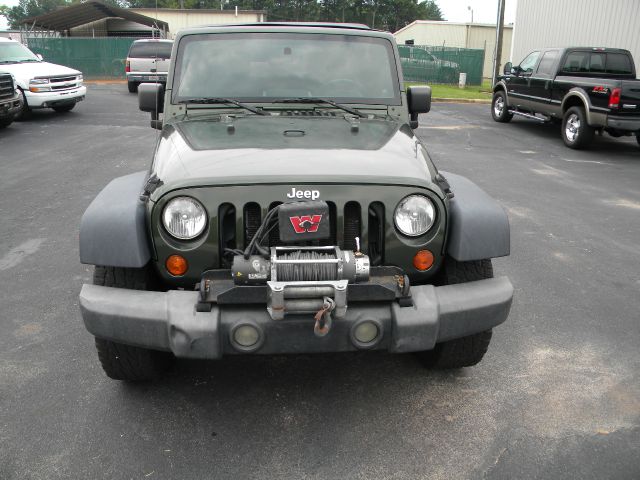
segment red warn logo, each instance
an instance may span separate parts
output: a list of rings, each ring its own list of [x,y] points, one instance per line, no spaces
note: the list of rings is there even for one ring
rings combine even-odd
[[[318,231],[319,226],[322,219],[322,214],[318,215],[312,215],[298,216],[290,217],[290,220],[296,234],[300,234],[307,233],[314,233]]]

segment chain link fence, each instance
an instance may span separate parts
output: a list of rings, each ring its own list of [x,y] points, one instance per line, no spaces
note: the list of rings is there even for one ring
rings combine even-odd
[[[81,71],[86,79],[125,79],[125,62],[130,46],[137,38],[112,37],[88,38],[55,38],[39,37],[27,39],[27,45],[35,53],[41,54],[46,61],[67,66]]]
[[[457,84],[461,73],[466,73],[466,83],[472,85],[481,85],[482,81],[484,58],[484,49],[472,49],[438,46],[416,45],[399,45],[398,49],[400,54],[404,80],[408,82],[413,82],[437,84]]]

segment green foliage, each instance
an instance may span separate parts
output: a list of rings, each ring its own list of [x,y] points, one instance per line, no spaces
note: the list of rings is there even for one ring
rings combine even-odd
[[[435,0],[428,0],[420,2],[416,0],[223,0],[225,9],[237,7],[241,10],[266,10],[268,21],[301,21],[362,23],[375,28],[396,31],[417,19],[426,20],[443,20],[442,14]],[[157,8],[220,8],[220,0],[157,0]],[[132,7],[156,7],[156,0],[127,0],[128,5]]]
[[[421,2],[417,0],[102,0],[102,2],[118,6],[133,7],[184,8],[188,9],[219,8],[222,1],[225,9],[237,7],[241,10],[266,10],[268,21],[305,21],[362,23],[378,29],[395,31],[416,20],[443,20],[442,14],[435,0],[426,0]],[[12,7],[0,6],[0,14],[6,16],[12,28],[19,28],[22,20],[80,2],[80,0],[19,0],[19,5]]]

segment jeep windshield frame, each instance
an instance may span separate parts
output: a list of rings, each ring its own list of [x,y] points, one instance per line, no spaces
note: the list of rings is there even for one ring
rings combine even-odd
[[[308,97],[311,104],[315,99],[322,98],[341,104],[402,106],[400,79],[393,44],[387,38],[337,33],[255,32],[226,32],[182,36],[179,42],[174,68],[171,104],[188,103],[191,98],[214,97],[231,98],[245,103],[274,104],[286,99]]]

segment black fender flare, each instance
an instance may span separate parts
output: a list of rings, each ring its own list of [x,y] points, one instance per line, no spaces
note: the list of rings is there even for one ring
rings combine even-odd
[[[469,261],[487,259],[510,255],[510,231],[509,220],[506,212],[502,206],[479,187],[465,177],[451,173],[441,172],[446,177],[454,196],[449,202],[449,226],[446,252],[457,261]]]
[[[86,264],[120,267],[140,268],[147,264],[151,256],[145,217],[145,203],[140,199],[148,174],[146,170],[114,179],[96,196],[83,215],[80,225],[79,242],[80,262]]]

